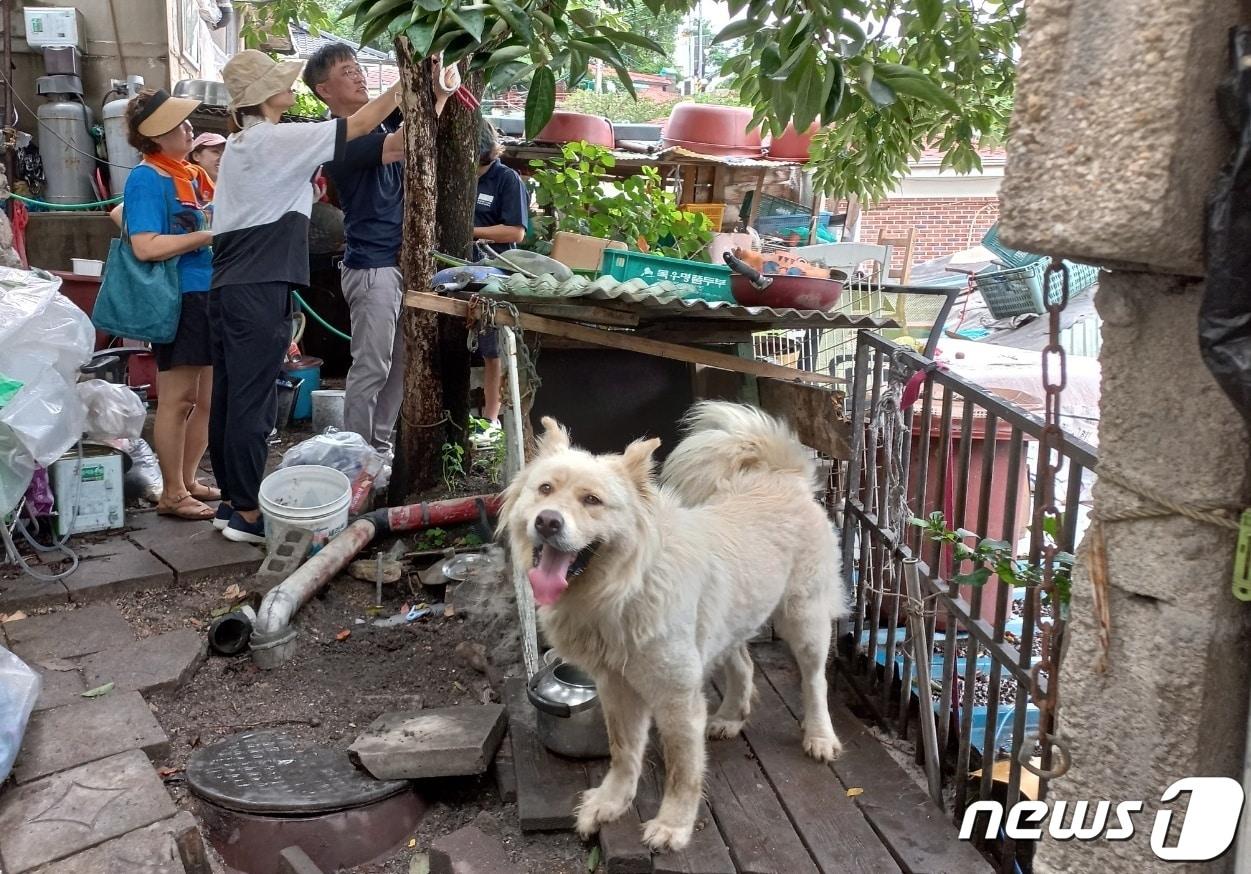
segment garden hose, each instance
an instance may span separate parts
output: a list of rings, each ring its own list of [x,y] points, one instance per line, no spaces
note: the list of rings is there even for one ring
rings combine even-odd
[[[293,295],[303,310],[307,311],[307,313],[325,329],[335,336],[349,342],[352,340],[351,336],[341,331],[327,321],[310,306],[302,297],[299,293],[293,290]]]
[[[26,204],[44,208],[50,211],[78,211],[95,209],[115,205],[121,201],[123,197],[119,196],[106,200],[80,204],[53,204],[25,197],[10,191],[8,196]]]

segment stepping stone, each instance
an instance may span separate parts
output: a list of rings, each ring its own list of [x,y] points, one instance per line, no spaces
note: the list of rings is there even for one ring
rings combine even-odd
[[[483,774],[487,769],[506,729],[505,708],[501,704],[471,705],[383,714],[363,732],[349,749],[352,759],[377,779],[415,779]]]
[[[42,683],[40,693],[34,707],[34,713],[83,702],[81,695],[87,688],[80,669],[68,671],[43,669],[36,663],[33,668],[40,675]]]
[[[226,540],[209,522],[195,522],[164,517],[156,517],[160,521],[152,527],[129,534],[132,540],[146,549],[171,568],[181,583],[193,582],[207,577],[254,573],[264,558],[264,552],[253,545]]]
[[[519,874],[520,869],[510,861],[499,840],[489,837],[477,828],[471,825],[440,838],[431,845],[430,858],[430,874]]]
[[[4,835],[0,856],[6,874],[23,874],[45,863],[61,860],[153,823],[173,817],[178,811],[144,753],[133,750],[14,788],[0,798],[0,835]]]
[[[203,854],[203,847],[194,816],[184,810],[175,816],[117,838],[58,862],[39,868],[34,874],[189,874],[190,870],[184,860],[184,846],[188,843],[200,845],[199,853]]]
[[[90,689],[113,682],[117,691],[135,690],[146,694],[176,690],[191,678],[206,656],[207,644],[201,633],[191,630],[179,630],[115,647],[88,657],[82,661],[85,682]]]
[[[24,575],[12,580],[0,580],[0,613],[11,613],[21,610],[31,610],[68,604],[69,600],[69,593],[63,581],[39,581]]]
[[[33,714],[14,771],[16,783],[23,784],[56,772],[62,771],[132,749],[140,749],[153,759],[166,755],[170,750],[168,738],[139,692],[114,692],[97,699],[79,699],[79,703]]]
[[[65,610],[6,624],[6,632],[13,652],[35,668],[42,659],[69,659],[93,654],[136,639],[130,625],[116,608],[106,605],[97,605],[75,610]]]
[[[124,539],[116,539],[105,544],[83,547],[79,551],[81,561],[77,570],[64,580],[71,601],[80,603],[112,597],[119,594],[169,587],[175,582],[174,572],[154,555]]]

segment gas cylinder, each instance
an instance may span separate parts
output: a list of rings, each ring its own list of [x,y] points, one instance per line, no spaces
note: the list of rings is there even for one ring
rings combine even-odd
[[[46,186],[42,199],[55,204],[78,204],[97,200],[92,180],[96,166],[95,143],[89,130],[93,122],[91,111],[76,94],[48,91],[49,102],[40,105],[37,110],[38,128],[38,143],[46,178]]]
[[[115,99],[108,100],[102,107],[103,128],[109,164],[110,191],[114,196],[122,194],[130,171],[141,162],[142,155],[128,143],[125,114],[128,103],[142,89],[144,82],[143,77],[131,75],[125,81],[113,80],[109,97],[117,95]]]

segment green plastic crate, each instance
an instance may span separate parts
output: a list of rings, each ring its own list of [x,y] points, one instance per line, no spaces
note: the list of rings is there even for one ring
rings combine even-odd
[[[682,297],[712,301],[735,302],[731,290],[731,270],[725,266],[652,255],[633,251],[606,249],[603,253],[600,272],[622,281],[638,278],[654,283],[665,281],[689,287],[691,291]]]
[[[1003,319],[1025,314],[1044,314],[1048,303],[1059,303],[1063,294],[1063,278],[1061,274],[1047,272],[1052,259],[1044,257],[1025,266],[974,275],[973,284],[982,295],[991,316],[996,319]],[[1091,266],[1064,261],[1069,273],[1069,289],[1070,297],[1088,288],[1097,282],[1099,269]],[[1047,301],[1043,296],[1044,273],[1047,281]]]

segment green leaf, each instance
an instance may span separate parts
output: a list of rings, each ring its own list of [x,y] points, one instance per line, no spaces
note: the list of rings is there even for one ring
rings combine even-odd
[[[989,579],[991,575],[991,569],[984,567],[980,567],[967,574],[957,574],[954,578],[959,585],[980,586],[984,585]]]
[[[432,21],[415,23],[404,31],[410,43],[413,56],[421,58],[428,56],[430,48],[433,42],[438,22],[437,18]]]
[[[457,8],[449,5],[446,9],[447,14],[463,28],[466,33],[473,37],[475,42],[481,42],[485,28],[486,18],[485,13],[479,9]]]
[[[935,28],[942,14],[943,0],[915,0],[920,24],[923,30],[928,32]]]
[[[713,45],[719,44],[750,35],[760,30],[760,22],[749,18],[731,22],[714,36]]]
[[[444,51],[443,61],[445,65],[451,65],[457,63],[475,49],[480,43],[469,33],[460,33],[455,35]]]
[[[528,139],[534,139],[546,125],[551,118],[555,107],[556,80],[553,71],[547,67],[538,67],[532,77],[525,107],[525,134]]]
[[[601,859],[601,847],[597,844],[590,852],[586,864],[586,870],[589,874],[593,874],[599,867]]]
[[[1062,520],[1058,515],[1048,515],[1043,518],[1043,532],[1054,539],[1059,539]]]
[[[875,65],[871,62],[865,61],[860,64],[859,72],[861,81],[866,93],[873,102],[880,107],[888,106],[895,102],[895,95],[891,88],[885,84],[876,76]]]
[[[811,52],[815,60],[815,49],[810,46],[801,46],[792,53],[785,61],[770,77],[776,81],[783,81],[789,78],[800,67]]]
[[[412,0],[383,0],[369,7],[363,7],[360,11],[364,13],[362,23],[371,22],[385,17],[388,21],[397,16],[401,10],[408,11]]]
[[[582,28],[587,29],[595,27],[597,23],[597,18],[592,10],[585,8],[577,8],[570,10],[568,14],[573,23]]]
[[[833,58],[827,65],[827,75],[830,85],[830,89],[821,113],[821,121],[824,126],[833,122],[838,115],[842,102],[845,89],[843,68],[841,62]]]
[[[490,4],[496,11],[508,24],[514,35],[520,38],[523,42],[534,43],[534,34],[529,21],[529,16],[515,4],[504,0],[489,0]]]
[[[897,64],[876,64],[873,83],[880,84],[884,83],[892,92],[915,97],[940,106],[953,112],[959,111],[959,104],[929,77],[915,69]],[[870,96],[881,106],[893,101],[893,97],[885,103],[874,95],[872,85],[869,85]]]
[[[991,551],[1011,552],[1011,545],[1006,541],[987,538],[982,540],[978,546],[979,549]]]
[[[959,537],[963,539],[976,538],[978,535],[974,532],[964,528],[958,528],[955,533]]]
[[[114,688],[114,682],[109,682],[105,684],[81,693],[81,697],[92,699],[101,697],[110,693]]]
[[[514,62],[528,55],[531,48],[527,45],[510,45],[498,49],[491,54],[490,59],[486,65],[487,69]]]
[[[910,517],[907,524],[922,528],[926,528],[930,526],[927,520],[916,517]]]
[[[604,37],[618,44],[631,45],[654,53],[662,57],[668,57],[665,49],[655,41],[641,34],[605,28],[600,28],[599,32]]]

